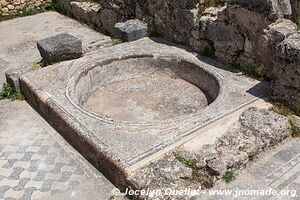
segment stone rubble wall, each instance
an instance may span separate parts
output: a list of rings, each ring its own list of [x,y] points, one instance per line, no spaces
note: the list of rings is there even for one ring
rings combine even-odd
[[[51,0],[0,0],[0,15],[5,16],[21,14],[25,11],[24,10],[41,8],[45,6],[50,4]]]

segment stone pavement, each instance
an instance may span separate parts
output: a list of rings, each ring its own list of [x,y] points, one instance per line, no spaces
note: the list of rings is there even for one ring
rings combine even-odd
[[[105,178],[92,166],[74,149],[51,127],[24,101],[19,101],[1,100],[0,105],[0,199],[36,199],[40,198],[45,199],[93,199],[101,200],[108,199],[114,186]]]
[[[24,64],[32,64],[40,61],[41,59],[36,44],[37,41],[60,33],[68,33],[82,39],[84,52],[88,52],[95,49],[112,45],[111,38],[93,30],[77,21],[69,18],[56,12],[47,12],[34,15],[0,22],[0,85],[2,85],[5,79],[4,74],[5,71],[11,68],[16,68],[24,66]]]
[[[277,191],[277,195],[263,196],[256,195],[252,196],[242,195],[238,196],[230,195],[227,196],[223,195],[210,195],[207,193],[196,199],[207,200],[205,199],[214,200],[229,200],[234,199],[241,200],[239,199],[256,200],[277,200],[300,199],[300,138],[293,138],[293,140],[287,141],[283,144],[264,152],[247,167],[239,172],[235,180],[229,183],[222,181],[213,188],[213,190],[232,190],[233,195],[236,191],[247,190],[270,190],[270,188]],[[297,190],[296,195],[293,190]]]

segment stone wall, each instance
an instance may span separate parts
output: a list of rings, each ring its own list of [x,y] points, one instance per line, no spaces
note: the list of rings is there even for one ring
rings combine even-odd
[[[13,15],[22,14],[25,10],[42,8],[43,7],[50,4],[51,0],[0,0],[0,15],[4,16]]]

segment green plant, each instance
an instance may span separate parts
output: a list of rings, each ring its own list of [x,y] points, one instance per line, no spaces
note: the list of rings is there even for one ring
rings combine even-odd
[[[115,3],[120,6],[120,5],[124,4],[124,0],[116,0]]]
[[[112,43],[113,45],[117,45],[123,43],[123,41],[119,39],[112,39]]]
[[[13,101],[17,100],[21,100],[21,101],[25,100],[25,97],[20,91],[16,91],[18,92],[15,92],[11,99]]]
[[[200,24],[200,20],[203,14],[201,10],[198,10],[195,20],[195,25],[199,25]]]
[[[294,125],[293,122],[290,121],[290,122],[292,129],[292,136],[295,137],[300,137],[300,128]]]
[[[32,68],[35,70],[37,70],[41,68],[41,63],[37,62],[32,64]]]
[[[158,31],[154,30],[150,32],[150,37],[161,37],[161,35]]]
[[[292,110],[286,106],[282,104],[275,102],[271,103],[274,105],[270,108],[270,110],[275,112],[279,114],[287,117],[287,116],[291,115],[295,115],[296,113]]]
[[[290,117],[293,115],[299,116],[299,113],[284,105],[279,103],[275,102],[271,108],[270,109],[270,110],[275,112],[279,114],[289,118],[289,121],[291,125],[292,131],[292,136],[295,137],[300,137],[300,128],[294,124]]]
[[[211,57],[209,58],[214,58],[215,57],[215,53],[214,50],[208,47],[206,47],[200,51],[200,53],[202,56]]]
[[[8,84],[4,84],[2,89],[0,93],[0,97],[1,101],[3,99],[9,99],[13,94],[14,93],[12,87]]]
[[[14,91],[12,87],[11,86],[11,85],[5,83],[3,86],[2,90],[0,92],[0,100],[6,99],[10,99],[14,101],[15,100],[25,100],[25,98],[23,94],[19,91]]]
[[[193,170],[197,170],[198,168],[196,164],[196,161],[194,160],[190,160],[185,158],[181,156],[178,156],[177,154],[176,158],[178,161],[187,167],[192,169]]]
[[[204,5],[207,7],[212,7],[221,6],[226,5],[224,4],[228,1],[226,0],[204,0]]]
[[[229,170],[231,171],[228,171],[224,174],[222,178],[223,178],[224,181],[228,183],[232,181],[233,179],[234,181],[235,176],[233,171]]]
[[[238,63],[230,63],[230,67],[231,66],[236,69],[237,69],[243,73],[245,75],[247,75],[253,77],[261,77],[263,76],[263,72],[257,68],[253,66],[249,65],[242,65]]]

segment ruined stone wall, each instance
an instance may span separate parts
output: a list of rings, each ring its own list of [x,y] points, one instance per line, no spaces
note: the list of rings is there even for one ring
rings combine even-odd
[[[4,16],[13,15],[22,14],[25,10],[42,8],[42,7],[50,4],[51,0],[0,0],[0,15]]]

